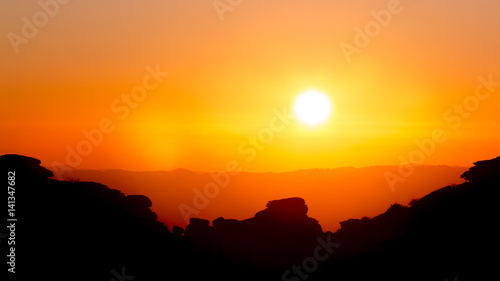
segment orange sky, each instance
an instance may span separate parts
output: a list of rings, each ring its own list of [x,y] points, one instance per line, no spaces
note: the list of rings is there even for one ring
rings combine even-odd
[[[81,156],[75,168],[146,170],[169,170],[181,167],[199,171],[224,170],[229,160],[236,160],[245,171],[287,171],[311,168],[329,168],[345,166],[398,165],[400,156],[407,158],[418,148],[414,141],[432,137],[433,130],[440,127],[446,136],[424,160],[425,164],[471,165],[473,161],[500,156],[500,86],[482,87],[480,92],[485,99],[473,98],[476,89],[481,83],[478,77],[500,82],[500,2],[488,0],[470,1],[347,1],[298,0],[282,1],[253,0],[243,2],[220,15],[213,6],[213,1],[117,1],[42,1],[48,5],[44,8],[36,1],[1,1],[0,6],[1,61],[0,154],[15,153],[37,157],[48,168],[54,163],[68,164],[68,148],[75,150],[83,142],[91,143],[82,132],[99,129],[103,121],[107,130],[86,155]],[[253,149],[247,142],[269,126],[277,111],[290,110],[297,95],[309,88],[326,92],[333,104],[333,113],[325,123],[313,128],[291,120],[265,144]],[[375,19],[371,11],[388,10],[392,6],[391,19],[356,53],[347,58],[341,47],[342,42],[355,46],[356,27],[363,29]],[[142,101],[130,106],[119,99],[144,85],[145,78],[151,88]],[[147,80],[148,68],[170,73],[167,77]],[[467,103],[464,115],[455,112],[454,104]],[[38,23],[34,30],[26,24]]]

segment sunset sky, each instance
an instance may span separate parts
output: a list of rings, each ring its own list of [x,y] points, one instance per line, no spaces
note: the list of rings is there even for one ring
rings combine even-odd
[[[158,0],[14,1],[0,1],[1,67],[0,154],[13,153],[37,157],[46,168],[58,163],[80,169],[170,170],[182,168],[198,171],[224,170],[229,161],[234,160],[246,171],[292,171],[297,169],[399,165],[401,156],[407,159],[420,147],[415,143],[432,137],[435,130],[441,130],[441,141],[425,156],[424,163],[469,166],[475,161],[500,156],[500,2],[491,0],[396,1],[390,0],[365,1],[353,0],[274,1],[264,0],[230,1]],[[325,93],[331,103],[331,113],[326,121],[314,126],[289,118],[297,95],[311,89]],[[140,100],[124,102],[123,97],[149,87]],[[78,147],[85,153],[78,162],[68,151],[78,152]],[[350,54],[341,47],[347,44],[358,51]],[[96,138],[92,141],[83,131]],[[258,145],[250,144],[255,137]]]

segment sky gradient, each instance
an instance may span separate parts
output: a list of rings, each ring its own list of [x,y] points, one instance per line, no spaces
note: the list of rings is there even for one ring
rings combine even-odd
[[[500,2],[490,0],[468,1],[322,1],[268,1],[260,0],[244,1],[218,13],[213,1],[95,1],[9,1],[0,2],[1,26],[1,53],[0,154],[15,153],[37,157],[45,167],[58,163],[81,169],[169,170],[185,168],[197,171],[223,171],[231,160],[237,161],[244,171],[261,172],[350,166],[397,165],[422,150],[423,164],[471,166],[473,161],[500,156],[500,54]],[[288,117],[297,95],[309,89],[317,89],[327,94],[332,104],[332,114],[326,122],[317,126],[307,126]],[[376,15],[387,15],[388,6],[398,10],[375,27]],[[357,48],[358,52],[347,56],[341,47],[343,43]],[[371,36],[357,34],[372,24]],[[442,133],[430,145],[435,130]],[[138,95],[141,88],[148,88],[146,94]],[[72,153],[79,153],[80,160],[76,161]]]

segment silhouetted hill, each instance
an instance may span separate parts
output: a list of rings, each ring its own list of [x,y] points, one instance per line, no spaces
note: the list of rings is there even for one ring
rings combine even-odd
[[[499,229],[495,226],[498,219],[498,199],[500,183],[500,158],[480,162],[463,174],[466,183],[441,188],[411,202],[410,206],[394,204],[383,213],[372,218],[351,219],[341,222],[341,227],[336,233],[324,232],[318,221],[308,216],[308,207],[304,199],[295,197],[269,201],[265,209],[257,212],[253,217],[241,220],[218,218],[212,221],[193,217],[185,231],[179,227],[173,227],[172,232],[158,220],[151,208],[155,203],[143,195],[125,195],[119,191],[94,182],[64,182],[51,179],[52,172],[40,166],[40,160],[18,155],[0,155],[0,166],[4,176],[9,171],[15,171],[16,264],[17,280],[289,280],[446,280],[472,280],[493,279],[498,276]],[[4,266],[8,246],[5,240],[0,244]]]
[[[335,241],[342,244],[336,257],[347,270],[351,269],[355,278],[363,279],[379,273],[386,278],[390,276],[398,276],[402,279],[411,280],[452,280],[454,276],[459,276],[459,280],[479,280],[498,277],[498,259],[495,255],[500,249],[499,239],[500,231],[496,224],[499,214],[498,200],[500,193],[500,157],[492,160],[476,162],[474,167],[462,175],[468,182],[455,186],[448,186],[432,192],[418,200],[414,200],[409,207],[396,204],[392,205],[386,212],[373,218],[353,219],[341,223],[341,228],[333,236]],[[360,266],[366,270],[365,272],[355,272]]]
[[[7,171],[15,171],[16,223],[16,269],[18,280],[34,280],[38,279],[59,280],[66,278],[73,280],[110,280],[113,276],[110,270],[115,269],[119,272],[124,265],[131,271],[148,266],[143,257],[144,251],[150,255],[154,253],[163,254],[157,251],[158,246],[167,246],[171,235],[166,226],[156,220],[156,214],[149,209],[152,203],[147,197],[140,195],[125,196],[119,191],[97,183],[87,182],[62,182],[47,178],[53,176],[52,172],[40,166],[40,160],[19,155],[5,155],[0,157],[2,174],[7,175]],[[2,249],[7,244],[1,243]]]

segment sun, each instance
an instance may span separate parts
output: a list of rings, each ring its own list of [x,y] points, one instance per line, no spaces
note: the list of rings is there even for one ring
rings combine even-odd
[[[296,115],[301,122],[311,125],[315,125],[320,123],[326,120],[330,114],[331,109],[331,105],[327,95],[319,91],[313,90],[309,90],[299,95],[295,102],[294,109]]]

